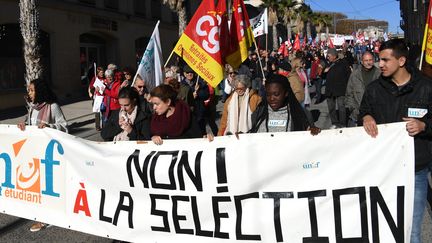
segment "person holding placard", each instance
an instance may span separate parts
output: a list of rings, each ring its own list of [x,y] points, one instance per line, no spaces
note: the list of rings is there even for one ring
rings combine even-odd
[[[101,131],[101,126],[100,119],[101,121],[100,108],[103,101],[103,90],[105,86],[104,85],[102,80],[104,80],[104,71],[102,67],[97,67],[96,72],[96,76],[93,77],[89,85],[88,90],[89,97],[93,99],[93,109],[92,109],[95,114],[95,127],[97,131]],[[100,87],[100,88],[99,92],[96,92],[96,87]]]
[[[27,126],[36,126],[41,129],[47,127],[59,130],[68,133],[67,122],[62,111],[60,107],[57,103],[57,97],[51,89],[46,81],[41,79],[35,79],[28,84],[27,91],[28,93],[26,97],[26,100],[29,106],[28,113],[26,120],[17,124],[18,128],[24,131]],[[49,226],[48,224],[40,222],[36,222],[31,226],[30,231],[35,232],[45,228]]]

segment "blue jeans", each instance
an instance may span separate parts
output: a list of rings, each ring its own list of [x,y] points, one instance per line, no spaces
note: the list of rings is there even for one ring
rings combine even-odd
[[[321,93],[323,80],[320,78],[315,78],[313,82],[315,86],[316,90],[316,101],[318,104],[321,100],[321,95],[322,95]]]
[[[428,177],[429,169],[427,168],[422,170],[415,173],[415,181],[414,202],[413,219],[411,237],[411,243],[421,243],[421,230],[424,216],[424,212],[426,205],[427,194],[428,186]]]

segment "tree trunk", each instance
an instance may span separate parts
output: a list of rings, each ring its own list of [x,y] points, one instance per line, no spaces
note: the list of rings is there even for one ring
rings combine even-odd
[[[326,26],[326,41],[328,41],[329,37],[329,28],[330,27]]]
[[[275,23],[273,26],[272,24],[272,28],[273,44],[273,50],[277,50],[278,48],[278,42],[277,27]]]
[[[27,85],[33,80],[41,77],[43,72],[41,61],[39,39],[39,14],[36,5],[36,0],[20,0],[19,4],[20,8],[20,25],[21,33],[23,37],[23,50],[24,60],[26,68],[25,78]]]
[[[290,41],[292,37],[292,29],[291,25],[292,27],[291,22],[290,20],[289,23],[287,25],[287,33],[288,41]]]
[[[184,5],[178,12],[179,30],[179,38],[182,35],[187,25],[187,17],[186,8]]]
[[[311,24],[309,20],[308,20],[306,24],[306,31],[307,39],[309,40],[311,37]]]

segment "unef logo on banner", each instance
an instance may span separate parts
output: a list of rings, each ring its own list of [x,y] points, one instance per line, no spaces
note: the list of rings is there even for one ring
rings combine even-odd
[[[22,159],[22,155],[21,150],[27,141],[27,139],[24,139],[12,144],[13,152],[13,157],[8,153],[0,151],[0,162],[4,161],[4,171],[0,171],[0,196],[40,204],[42,195],[45,195],[59,198],[60,194],[54,191],[54,165],[60,165],[60,161],[54,160],[54,148],[57,143],[57,153],[63,156],[64,152],[62,145],[58,141],[53,139],[47,144],[44,158],[33,157],[31,160]],[[41,172],[43,167],[45,173],[43,178]],[[3,183],[1,180],[3,174]],[[41,188],[43,184],[45,187]]]

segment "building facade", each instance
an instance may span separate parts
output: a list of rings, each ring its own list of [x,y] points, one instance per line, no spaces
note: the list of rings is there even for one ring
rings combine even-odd
[[[94,62],[105,68],[110,63],[114,63],[121,67],[130,67],[135,69],[146,46],[157,21],[161,21],[159,27],[162,50],[166,61],[178,37],[178,17],[166,6],[159,0],[38,0],[41,33],[40,38],[41,50],[44,67],[44,77],[50,82],[53,89],[62,100],[85,95],[88,84],[86,77],[87,72]],[[0,110],[24,105],[23,95],[26,93],[24,75],[25,70],[22,52],[22,39],[19,27],[19,0],[0,0]],[[188,14],[193,13],[200,1],[186,1]]]

